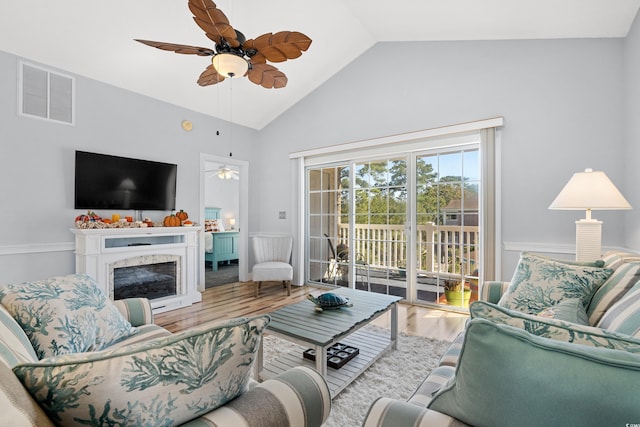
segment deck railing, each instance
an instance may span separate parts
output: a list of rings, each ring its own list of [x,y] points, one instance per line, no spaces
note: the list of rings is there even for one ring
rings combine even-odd
[[[462,272],[468,275],[476,269],[476,246],[479,242],[478,226],[437,225],[428,223],[417,227],[417,250],[420,255],[417,259],[417,273],[424,273],[433,272],[458,274]],[[370,267],[375,267],[401,269],[406,267],[407,263],[406,252],[407,238],[406,231],[403,225],[371,225],[355,225],[353,247],[348,250],[358,260],[366,262]],[[349,246],[350,242],[348,225],[339,225],[339,242]]]

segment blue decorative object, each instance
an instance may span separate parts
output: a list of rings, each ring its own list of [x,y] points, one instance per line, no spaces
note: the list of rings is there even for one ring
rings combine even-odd
[[[309,295],[306,297],[316,305],[315,310],[321,312],[326,309],[338,309],[344,307],[352,307],[353,305],[349,300],[349,299],[337,294],[331,292],[327,292],[318,296],[317,298],[311,295]]]

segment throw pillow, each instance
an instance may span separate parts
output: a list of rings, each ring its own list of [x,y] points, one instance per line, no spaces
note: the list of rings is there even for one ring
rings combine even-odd
[[[522,253],[517,268],[507,290],[500,300],[498,304],[504,307],[534,314],[567,298],[579,298],[584,306],[588,306],[594,292],[611,275],[612,270],[602,268],[570,264],[565,262],[538,256],[528,253]]]
[[[640,280],[640,262],[622,262],[613,272],[609,278],[596,291],[587,309],[587,313],[589,316],[589,324],[596,325],[607,311]]]
[[[542,310],[536,314],[539,317],[552,319],[556,319],[581,325],[588,325],[588,317],[580,299],[574,298],[563,300],[557,304]]]
[[[552,261],[559,262],[570,265],[581,266],[596,267],[600,268],[605,266],[605,260],[601,259],[593,261],[582,261],[563,259],[559,259],[553,258],[543,255],[536,253],[526,251],[521,254],[530,255],[542,259]]]
[[[499,427],[558,426],[603,426],[626,425],[632,420],[640,420],[637,393],[640,376],[640,355],[616,350],[589,347],[546,339],[528,333],[519,329],[475,318],[468,324],[465,340],[455,376],[433,399],[428,407],[456,418],[470,425]]]
[[[470,306],[470,315],[472,319],[484,319],[497,324],[502,324],[518,328],[538,336],[555,340],[591,346],[622,350],[634,353],[640,353],[640,339],[590,326],[586,326],[555,319],[549,319],[512,310],[482,301],[475,301]]]
[[[598,327],[640,338],[640,283],[637,284],[623,297],[606,312],[598,324]]]
[[[71,354],[50,358],[33,363],[17,365],[12,369],[30,394],[57,424],[67,426],[98,425],[179,425],[221,406],[246,390],[261,335],[269,320],[268,315],[259,317],[235,319],[223,324],[207,325],[182,333],[116,349],[84,354]]]
[[[137,332],[114,305],[103,293],[91,277],[80,274],[73,274],[39,281],[5,286],[0,291],[0,301],[20,325],[28,337],[39,359],[62,354],[101,350],[114,343]]]
[[[225,231],[222,221],[223,220],[217,219],[213,220],[205,220],[205,232],[221,232]]]

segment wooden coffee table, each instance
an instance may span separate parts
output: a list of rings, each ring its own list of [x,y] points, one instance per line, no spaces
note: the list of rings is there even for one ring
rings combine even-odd
[[[315,350],[316,358],[315,362],[303,358],[302,352],[295,354],[288,354],[263,367],[263,347],[261,342],[255,366],[255,378],[266,380],[294,366],[303,365],[314,367],[328,382],[332,397],[337,395],[390,348],[396,348],[397,342],[398,319],[397,302],[402,298],[346,288],[339,288],[331,291],[346,297],[353,303],[353,307],[345,307],[340,309],[317,312],[313,303],[307,300],[289,305],[270,313],[271,321],[264,333],[273,335]],[[359,354],[339,369],[327,367],[327,349],[337,343],[342,343],[359,349]],[[361,328],[388,311],[391,311],[391,330],[387,331],[380,328]]]

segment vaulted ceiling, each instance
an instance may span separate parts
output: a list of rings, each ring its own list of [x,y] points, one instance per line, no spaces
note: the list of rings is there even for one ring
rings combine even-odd
[[[251,38],[270,32],[289,30],[303,32],[313,40],[310,49],[296,60],[275,65],[289,77],[288,85],[281,89],[264,89],[243,78],[206,87],[197,86],[198,75],[210,64],[210,58],[166,52],[133,42],[137,38],[207,47],[213,44],[193,21],[186,0],[111,0],[105,1],[69,0],[3,0],[0,4],[0,50],[215,117],[260,130],[376,43],[386,41],[480,40],[621,37],[626,36],[640,6],[640,0],[398,0],[384,2],[377,0],[327,0],[320,2],[293,0],[220,0],[215,3],[227,16],[232,26]]]

